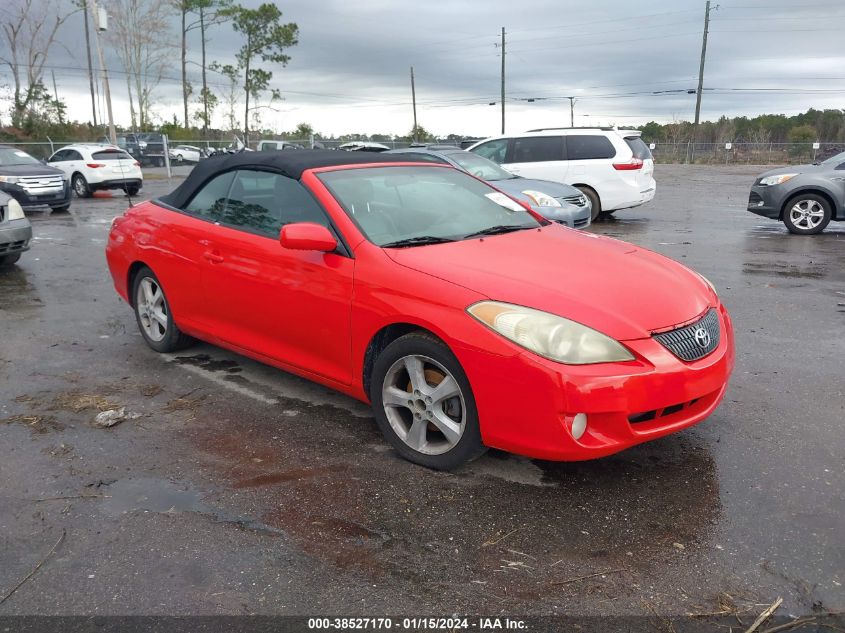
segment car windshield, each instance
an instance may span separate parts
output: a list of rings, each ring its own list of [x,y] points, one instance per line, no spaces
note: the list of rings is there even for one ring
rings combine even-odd
[[[0,148],[0,166],[8,166],[27,165],[38,164],[39,161],[24,151],[12,148]]]
[[[477,235],[492,234],[540,227],[541,223],[512,199],[461,171],[444,167],[386,167],[348,169],[322,173],[318,176],[370,241],[380,246],[410,246],[428,243],[467,239]]]
[[[503,180],[517,178],[514,174],[508,172],[492,161],[479,155],[464,151],[465,152],[456,152],[447,154],[448,157],[469,173],[479,178],[490,181]]]
[[[839,164],[845,162],[845,152],[842,152],[831,157],[827,159],[820,164],[824,165],[834,165]]]

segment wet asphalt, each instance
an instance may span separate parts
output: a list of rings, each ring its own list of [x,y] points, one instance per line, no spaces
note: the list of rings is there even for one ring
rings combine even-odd
[[[845,609],[845,469],[843,465],[845,406],[845,225],[835,223],[819,237],[788,236],[783,225],[744,211],[755,167],[657,166],[658,197],[590,229],[664,253],[698,270],[714,282],[733,317],[737,335],[737,366],[725,401],[710,419],[691,429],[599,461],[553,464],[493,452],[455,473],[431,472],[399,459],[383,442],[366,406],[311,383],[203,343],[176,355],[160,356],[144,346],[131,312],[112,289],[103,251],[110,220],[127,206],[125,197],[74,201],[70,214],[28,213],[36,233],[33,247],[15,267],[0,274],[0,599],[45,558],[43,567],[0,605],[0,614],[510,614],[737,614],[746,623],[778,597],[785,598],[780,612],[797,615]],[[109,429],[92,423],[99,411],[123,407],[133,417]],[[179,181],[147,179],[141,198],[163,194]]]

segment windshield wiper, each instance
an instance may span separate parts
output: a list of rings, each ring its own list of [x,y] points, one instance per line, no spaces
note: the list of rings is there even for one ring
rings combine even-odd
[[[465,235],[464,239],[483,236],[502,234],[526,229],[532,227],[528,227],[519,225],[496,225]]]
[[[422,235],[386,243],[381,245],[382,248],[406,247],[430,244],[434,244],[452,242],[457,241],[451,238],[426,235]]]

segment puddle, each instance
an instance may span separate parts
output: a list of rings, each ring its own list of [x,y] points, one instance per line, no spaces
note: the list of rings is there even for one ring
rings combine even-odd
[[[213,359],[209,354],[199,354],[190,356],[177,356],[174,360],[177,364],[184,365],[189,365],[210,371],[221,371],[229,373],[238,373],[242,371],[239,363],[233,360],[223,359]]]

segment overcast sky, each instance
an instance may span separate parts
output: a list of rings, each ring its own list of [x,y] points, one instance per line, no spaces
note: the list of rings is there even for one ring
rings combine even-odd
[[[593,0],[589,2],[566,0],[405,1],[399,0],[286,0],[278,3],[285,20],[299,24],[299,44],[288,51],[292,59],[287,68],[275,67],[273,84],[286,96],[279,113],[265,112],[266,125],[281,131],[307,121],[319,132],[330,134],[353,132],[407,134],[412,124],[409,67],[415,68],[419,123],[436,134],[490,135],[500,132],[500,28],[506,27],[507,129],[511,131],[569,124],[569,96],[575,96],[575,125],[624,124],[693,119],[695,95],[685,93],[697,85],[705,0]],[[810,108],[845,108],[845,4],[840,0],[727,0],[712,12],[701,118],[768,113],[794,114]],[[91,111],[85,70],[64,70],[67,65],[86,67],[80,16],[62,34],[72,57],[58,51],[50,63],[63,68],[55,73],[61,95],[68,101],[71,118],[88,120]],[[172,64],[156,94],[154,112],[165,120],[182,114],[177,49]],[[241,40],[229,27],[216,27],[210,31],[209,60],[231,61]],[[112,89],[118,123],[129,124],[123,75],[112,73]],[[192,37],[190,59],[199,60],[198,37]],[[114,55],[109,55],[108,65],[116,72],[121,69]],[[241,0],[246,6],[257,6],[261,0]],[[199,85],[198,71],[191,69],[192,80]],[[172,44],[178,43],[175,18]]]

